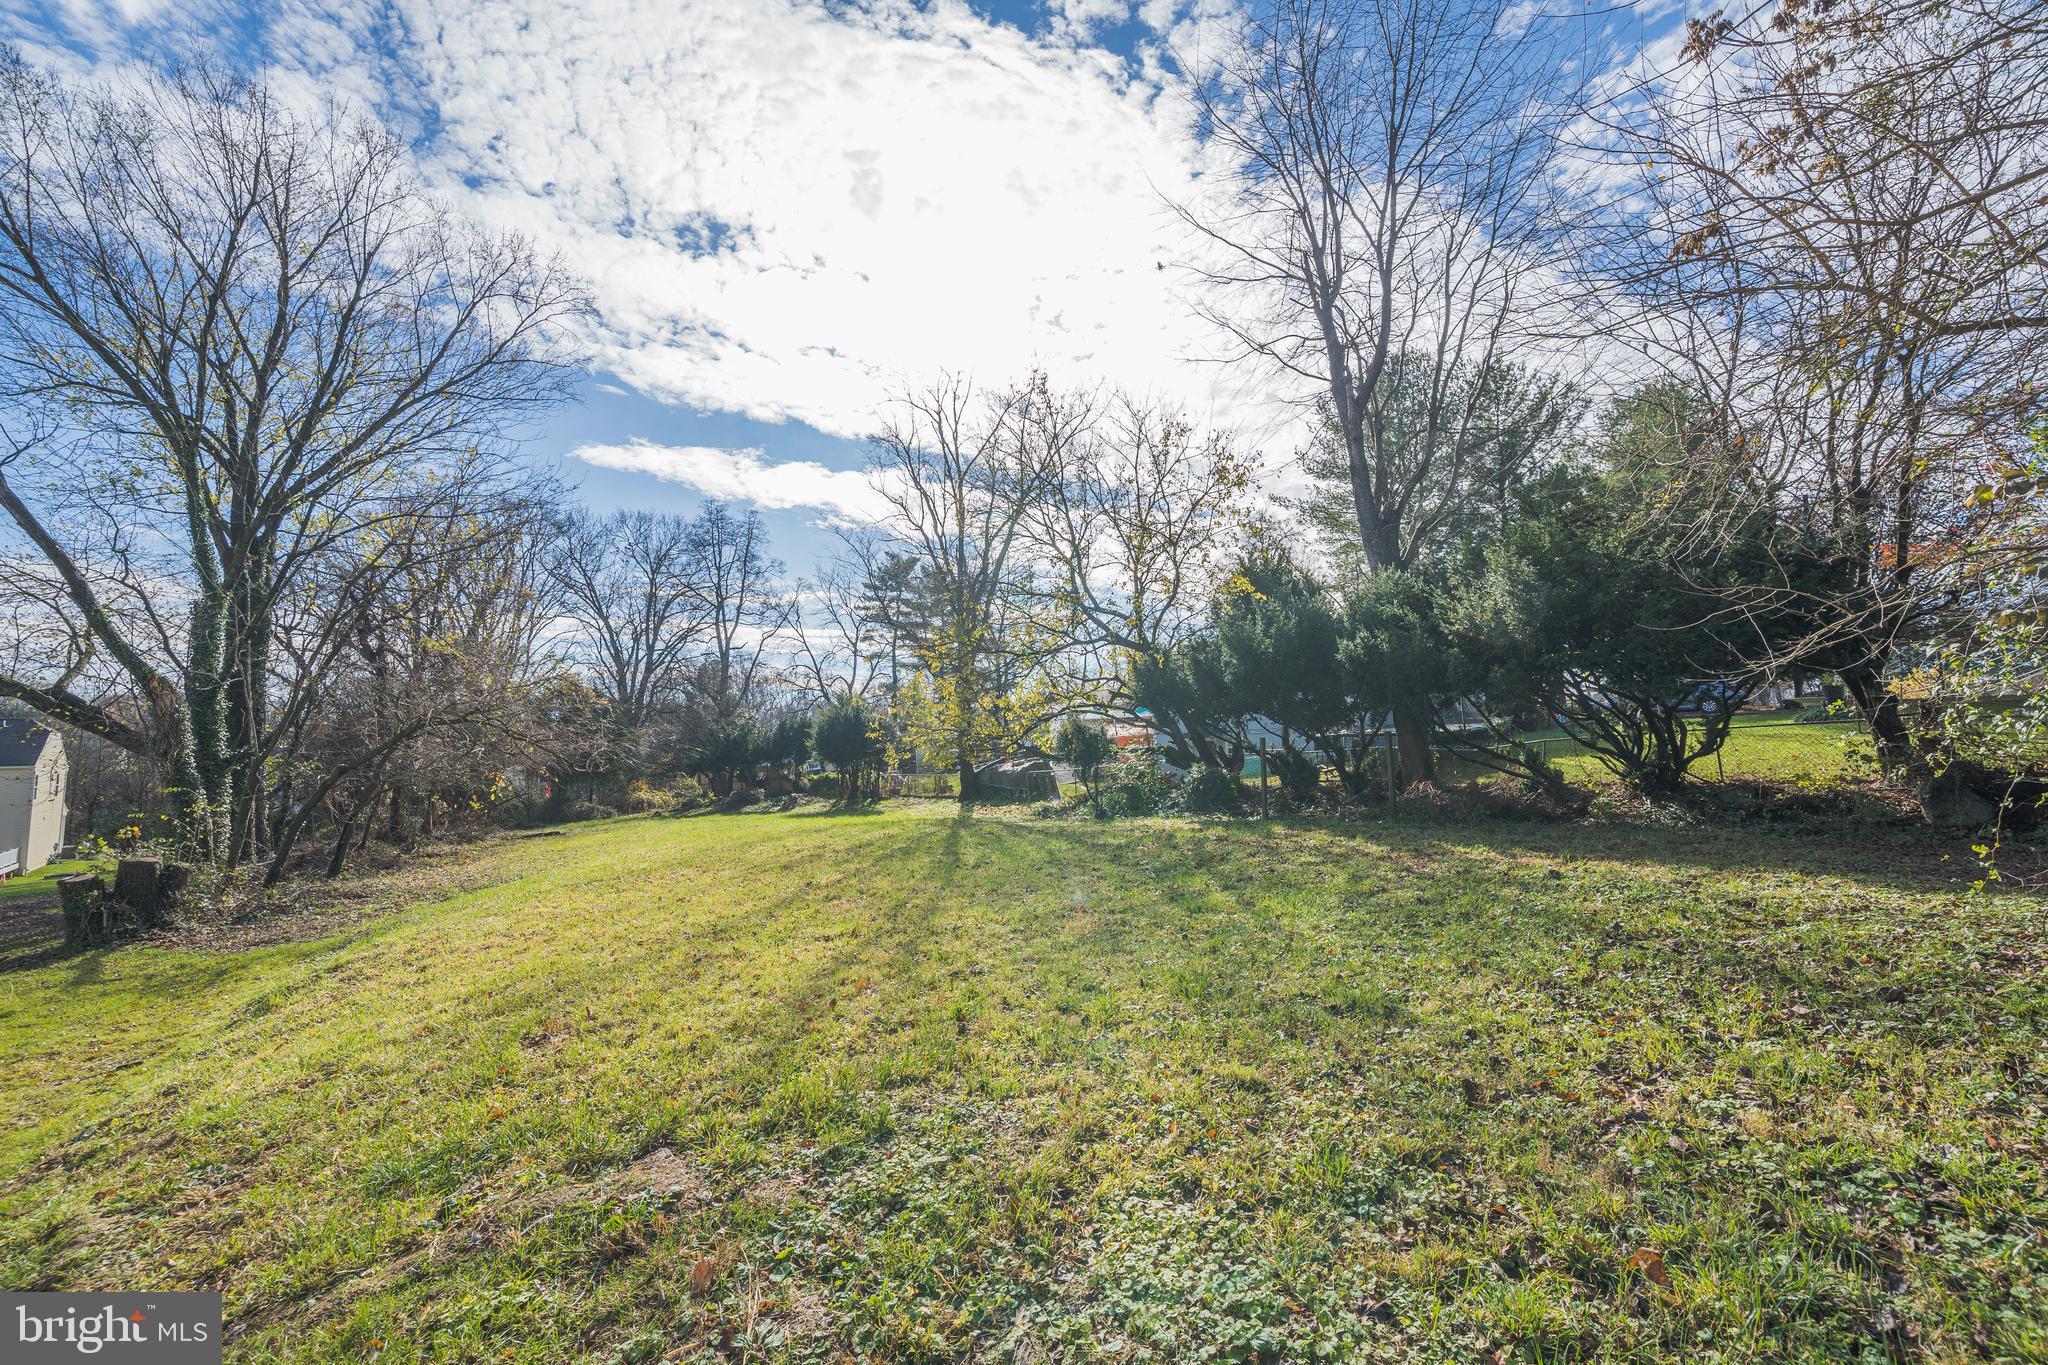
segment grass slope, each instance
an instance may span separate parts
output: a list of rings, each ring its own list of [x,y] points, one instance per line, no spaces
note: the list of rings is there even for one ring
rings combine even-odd
[[[32,872],[0,879],[0,901],[55,893],[57,878],[90,870],[91,864],[83,860],[73,860],[46,864]]]
[[[1892,845],[1756,833],[1548,826],[1073,824],[906,809],[868,816],[795,815],[613,822],[479,850],[488,885],[316,940],[221,954],[155,947],[14,962],[0,977],[0,1286],[224,1287],[233,1360],[1465,1360],[2040,1359],[2048,1355],[2042,903],[1968,895]]]

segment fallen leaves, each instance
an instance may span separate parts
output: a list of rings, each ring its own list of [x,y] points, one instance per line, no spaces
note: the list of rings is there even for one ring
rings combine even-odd
[[[1643,1247],[1637,1249],[1627,1260],[1626,1267],[1645,1276],[1660,1287],[1670,1288],[1672,1283],[1660,1251],[1654,1248]]]

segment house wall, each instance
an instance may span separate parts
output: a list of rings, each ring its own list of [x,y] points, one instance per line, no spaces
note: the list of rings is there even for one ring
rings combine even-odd
[[[0,768],[0,849],[20,849],[20,872],[32,871],[53,861],[64,842],[68,764],[61,744],[49,744],[35,767]]]
[[[35,775],[31,768],[0,768],[0,852],[17,849],[20,860],[16,871],[27,871],[29,828]]]
[[[56,860],[59,851],[66,841],[68,769],[68,759],[61,741],[48,744],[36,771],[35,798],[32,806],[24,855],[24,870],[32,870]]]

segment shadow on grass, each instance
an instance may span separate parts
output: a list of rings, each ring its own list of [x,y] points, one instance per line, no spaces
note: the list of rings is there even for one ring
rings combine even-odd
[[[1998,1023],[2001,985],[2027,980],[2042,922],[1991,900],[1957,944],[1937,947],[1950,927],[1961,930],[1953,900],[1929,901],[1924,913],[1856,897],[1853,885],[1823,899],[1780,895],[1760,907],[1740,880],[1710,889],[1690,884],[1685,873],[1776,870],[1916,893],[1960,891],[1968,876],[1897,869],[1884,849],[1846,848],[1824,840],[1756,835],[1710,841],[1670,830],[1572,826],[1275,821],[1194,826],[986,821],[974,835],[993,855],[1023,866],[1131,871],[1118,855],[1144,859],[1124,913],[1114,914],[1119,953],[1138,961],[1171,958],[1180,939],[1219,932],[1285,957],[1309,949],[1297,930],[1328,931],[1348,954],[1398,953],[1462,963],[1467,970],[1552,991],[1550,969],[1559,961],[1584,960],[1624,981],[1647,967],[1726,990],[1754,989],[1781,1008],[1803,1003],[1811,1013],[1771,1014],[1771,1030],[1802,1035],[1816,1020],[1852,1018],[1924,1045],[1965,1042]],[[1582,863],[1651,862],[1679,874],[1657,885],[1658,905],[1647,915],[1585,899],[1582,880],[1554,879],[1551,865],[1502,866],[1498,858],[1534,855]],[[1930,949],[1896,958],[1847,951],[1924,923]],[[963,820],[927,836],[936,859],[958,856]],[[1820,921],[1838,951],[1804,951],[1798,940]]]
[[[211,996],[236,984],[244,975],[272,970],[269,964],[259,966],[238,952],[200,954],[158,952],[152,956],[146,972],[127,972],[111,988],[144,999],[179,1000]],[[69,969],[60,986],[66,991],[83,990],[107,983],[107,970],[115,955],[153,946],[145,939],[125,940],[113,945],[70,950],[63,946],[61,919],[51,912],[48,932],[32,938],[15,940],[0,950],[0,978],[52,967]]]
[[[1278,843],[1307,832],[1366,858],[1380,851],[1483,849],[1500,855],[1573,861],[1587,859],[1648,862],[1704,872],[1779,872],[1806,877],[1840,877],[1907,892],[1952,893],[1968,890],[1979,875],[1965,836],[1924,829],[1818,817],[1774,823],[1712,823],[1669,825],[1617,820],[1553,821],[1499,817],[1448,819],[1392,814],[1355,816],[1280,816],[1269,819],[1212,819],[1161,830],[1175,839],[1214,839],[1230,843]],[[1048,820],[1023,827],[1078,845],[1119,828],[1144,828],[1126,821]]]

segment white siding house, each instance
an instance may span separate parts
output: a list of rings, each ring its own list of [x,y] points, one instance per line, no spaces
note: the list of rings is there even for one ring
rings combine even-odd
[[[53,861],[65,841],[68,764],[62,738],[42,722],[24,719],[0,719],[0,875],[30,872]]]

